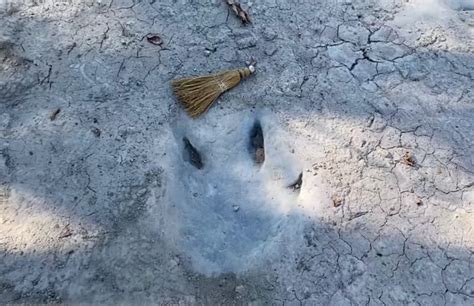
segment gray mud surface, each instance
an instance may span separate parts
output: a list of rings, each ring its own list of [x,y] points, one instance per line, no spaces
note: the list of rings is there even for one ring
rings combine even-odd
[[[254,22],[244,27],[223,1],[158,1],[150,0],[52,1],[0,2],[0,303],[64,303],[123,304],[150,303],[186,304],[391,305],[474,305],[474,6],[467,0],[318,1],[241,1]],[[257,73],[226,94],[202,118],[189,119],[171,93],[171,79],[240,67],[253,58],[257,61]],[[145,35],[155,33],[164,41],[162,47],[149,43]]]

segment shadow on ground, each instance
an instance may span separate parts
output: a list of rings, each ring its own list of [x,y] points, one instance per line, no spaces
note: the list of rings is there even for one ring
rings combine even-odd
[[[319,25],[303,30],[291,25],[277,35],[268,30],[283,13],[280,7],[256,12],[262,21],[249,30],[233,30],[238,22],[219,17],[208,24],[197,20],[222,8],[223,4],[208,7],[193,4],[200,14],[190,15],[186,23],[171,12],[180,8],[169,5],[152,17],[153,23],[128,24],[122,20],[150,18],[140,3],[132,10],[118,7],[113,12],[101,7],[95,18],[80,12],[75,27],[54,20],[12,17],[3,21],[17,41],[2,44],[1,114],[0,181],[6,196],[1,206],[0,233],[2,253],[0,302],[165,302],[241,304],[253,301],[273,303],[368,304],[372,303],[471,304],[474,298],[472,247],[473,128],[472,87],[474,60],[472,55],[425,48],[413,49],[390,37],[358,44],[328,34],[334,24],[328,16],[319,16]],[[259,73],[222,98],[202,120],[187,120],[171,95],[167,82],[176,76],[238,66],[251,55],[259,60]],[[245,148],[253,120],[261,120],[268,146],[281,127],[290,137],[281,137],[274,147],[287,142],[292,158],[273,152],[266,161],[267,169],[257,169]],[[204,174],[191,170],[182,155],[182,135],[187,134],[206,154]],[[150,31],[162,31],[169,46],[161,51],[138,38]],[[303,170],[303,184],[300,195],[284,189],[283,181],[291,179]],[[413,152],[417,167],[402,165],[406,150]],[[266,189],[275,169],[284,177]],[[27,38],[33,28],[43,28],[36,39]],[[344,199],[340,207],[334,207],[334,194]],[[62,109],[53,122],[49,115],[57,108]],[[320,177],[323,184],[317,186],[309,176]],[[314,20],[294,21],[301,28]],[[322,186],[324,196],[310,197]],[[216,194],[207,195],[210,185]]]

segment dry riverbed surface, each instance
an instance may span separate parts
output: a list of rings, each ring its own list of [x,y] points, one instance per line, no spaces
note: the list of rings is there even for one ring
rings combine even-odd
[[[241,1],[252,23],[244,25],[226,1],[138,0],[0,1],[0,303],[92,303],[96,304],[137,303],[205,304],[374,305],[474,305],[474,6],[471,0],[434,0],[348,1],[296,0]],[[257,62],[257,73],[226,94],[202,118],[190,119],[176,101],[170,87],[171,79],[240,67],[254,58]]]

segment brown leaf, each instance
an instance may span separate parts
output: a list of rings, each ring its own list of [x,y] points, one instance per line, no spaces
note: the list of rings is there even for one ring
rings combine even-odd
[[[163,41],[161,37],[156,34],[148,34],[146,37],[147,41],[152,44],[159,46],[162,46],[164,42]]]
[[[60,113],[61,109],[59,108],[56,109],[51,113],[50,118],[51,121],[54,121],[59,113]]]
[[[249,15],[247,11],[245,11],[237,1],[233,0],[227,0],[227,3],[229,6],[234,12],[241,20],[243,24],[247,24],[251,23],[251,20]]]
[[[70,224],[66,225],[64,229],[62,231],[59,236],[60,240],[62,238],[65,238],[71,236],[73,233],[71,229],[70,230],[69,225]]]
[[[414,167],[416,164],[416,162],[413,156],[410,152],[406,151],[402,158],[402,163],[411,167]]]
[[[334,207],[338,207],[342,205],[344,200],[344,199],[336,195],[335,195],[333,196],[332,197],[333,205]]]

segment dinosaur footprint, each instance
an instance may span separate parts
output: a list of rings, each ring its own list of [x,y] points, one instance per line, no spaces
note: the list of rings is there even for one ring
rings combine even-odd
[[[167,180],[167,194],[166,198],[168,218],[167,225],[168,236],[184,253],[189,255],[194,269],[205,274],[242,271],[255,262],[269,249],[284,228],[288,213],[297,206],[299,190],[303,187],[301,168],[285,141],[278,122],[269,115],[257,117],[253,112],[240,112],[219,119],[209,116],[202,120],[191,120],[183,116],[172,128],[173,134],[169,141],[169,152],[166,156],[170,165]]]

